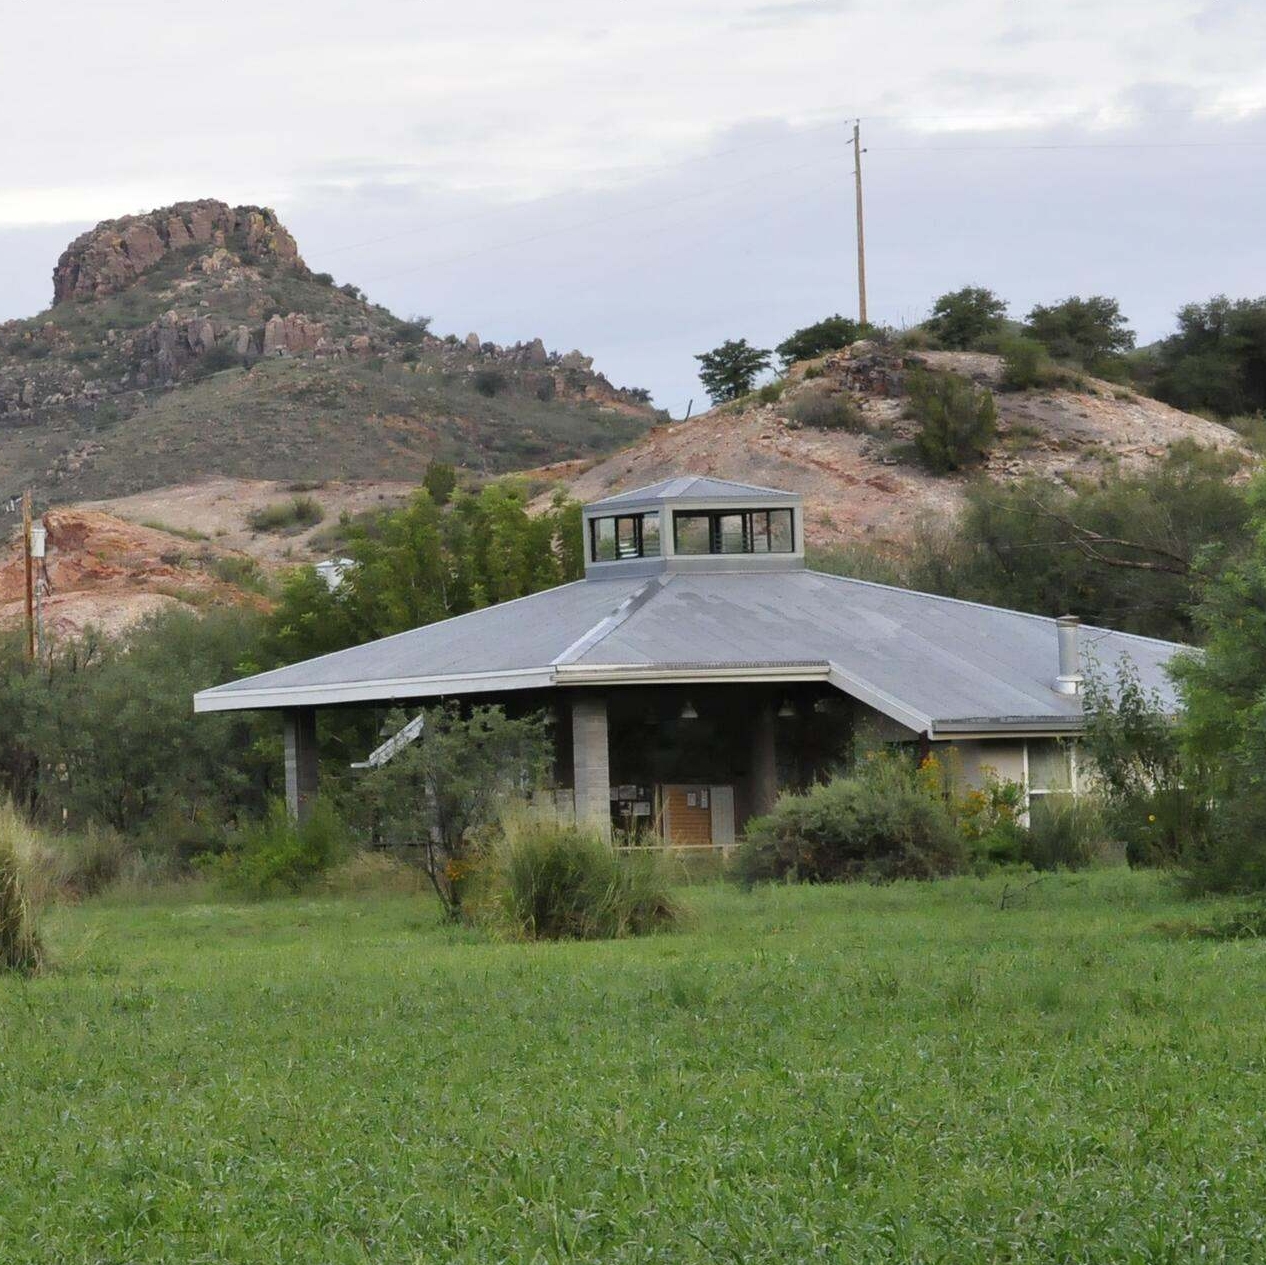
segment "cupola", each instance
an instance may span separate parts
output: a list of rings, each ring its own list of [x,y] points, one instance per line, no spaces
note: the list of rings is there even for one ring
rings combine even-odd
[[[586,579],[596,580],[662,572],[722,571],[779,571],[804,569],[803,507],[801,497],[790,492],[688,474],[586,504],[583,513]]]

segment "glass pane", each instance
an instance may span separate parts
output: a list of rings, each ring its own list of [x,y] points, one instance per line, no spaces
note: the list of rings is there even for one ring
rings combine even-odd
[[[768,514],[770,529],[770,552],[794,552],[794,535],[791,509],[770,510]]]
[[[621,517],[616,520],[617,534],[617,554],[620,559],[639,557],[638,532],[638,520],[634,517]]]
[[[768,553],[770,549],[769,514],[765,511],[755,511],[750,516],[750,547],[752,553]]]
[[[674,516],[675,528],[676,552],[680,554],[706,554],[710,552],[708,516],[680,513]]]
[[[717,515],[717,537],[718,547],[716,551],[723,554],[735,554],[747,552],[748,533],[745,529],[745,515],[740,513]]]
[[[608,561],[615,560],[617,556],[616,547],[615,519],[609,517],[594,520],[592,525],[593,535],[593,561]]]
[[[1029,740],[1029,786],[1032,791],[1070,791],[1072,787],[1069,747],[1056,739]]]
[[[642,554],[646,557],[658,557],[661,553],[659,529],[660,523],[659,514],[647,514],[642,517]]]

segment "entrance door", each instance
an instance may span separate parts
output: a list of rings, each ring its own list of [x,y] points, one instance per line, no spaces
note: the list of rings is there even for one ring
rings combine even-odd
[[[735,825],[734,790],[732,786],[723,785],[710,787],[711,815],[711,841],[714,846],[729,847],[735,843]]]

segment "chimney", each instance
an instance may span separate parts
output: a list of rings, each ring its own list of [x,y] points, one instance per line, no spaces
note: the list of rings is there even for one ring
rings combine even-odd
[[[1081,693],[1084,681],[1081,669],[1079,646],[1079,618],[1072,615],[1063,615],[1056,620],[1058,644],[1059,674],[1053,684],[1054,691],[1067,695],[1076,695]]]

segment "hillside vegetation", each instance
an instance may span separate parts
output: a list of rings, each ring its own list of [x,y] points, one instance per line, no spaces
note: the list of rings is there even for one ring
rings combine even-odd
[[[284,478],[420,478],[430,460],[440,459],[484,473],[501,472],[565,455],[596,454],[632,440],[655,419],[644,392],[616,390],[580,352],[552,353],[537,338],[505,348],[477,338],[435,337],[426,318],[402,319],[304,264],[289,233],[268,210],[203,200],[103,224],[70,243],[54,273],[54,304],[39,316],[0,325],[0,495],[31,485],[44,502],[126,494],[208,475]]]

